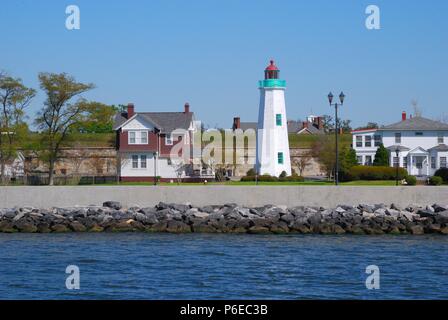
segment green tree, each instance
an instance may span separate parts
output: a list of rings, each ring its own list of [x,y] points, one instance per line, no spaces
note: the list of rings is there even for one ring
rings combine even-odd
[[[356,152],[353,148],[344,148],[342,154],[341,161],[340,170],[348,172],[352,167],[358,165],[357,161]]]
[[[11,162],[16,158],[18,150],[25,139],[28,132],[28,127],[25,121],[25,110],[29,105],[36,93],[34,89],[29,88],[23,85],[22,81],[18,78],[14,78],[2,73],[0,76],[0,108],[1,106],[0,118],[0,179],[3,184],[6,180],[5,171],[6,165]]]
[[[49,170],[49,185],[54,185],[54,166],[59,154],[62,143],[66,141],[71,129],[81,122],[86,113],[86,101],[78,96],[94,87],[94,84],[85,84],[76,82],[74,78],[64,73],[59,74],[51,73],[40,73],[38,77],[40,84],[40,88],[46,93],[47,97],[42,108],[38,113],[35,123],[41,131],[42,140],[41,141],[44,151],[42,155],[43,160],[47,161]],[[73,101],[77,96],[77,100]]]
[[[389,166],[389,153],[387,149],[385,148],[383,144],[382,145],[381,143],[376,152],[375,157],[373,164],[375,166]]]
[[[74,126],[73,130],[82,133],[108,133],[113,132],[113,119],[114,115],[118,112],[119,108],[113,105],[108,105],[98,102],[85,102],[83,106],[85,112],[82,119]]]

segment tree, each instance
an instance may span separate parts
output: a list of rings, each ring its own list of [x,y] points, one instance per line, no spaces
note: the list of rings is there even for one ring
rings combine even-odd
[[[297,167],[299,171],[299,175],[302,176],[306,168],[311,164],[312,156],[309,152],[306,152],[298,158],[299,159],[294,160],[294,163]]]
[[[113,132],[113,119],[114,115],[118,112],[119,108],[113,105],[108,105],[98,102],[85,102],[85,105],[83,107],[86,111],[85,115],[81,121],[72,129],[82,133],[108,133]]]
[[[358,163],[357,159],[356,152],[353,148],[344,148],[341,153],[341,163],[340,170],[343,171],[349,171],[352,167],[357,165]]]
[[[379,127],[378,123],[374,122],[369,122],[364,126],[356,128],[356,130],[369,129],[378,129]]]
[[[94,88],[94,84],[85,84],[76,82],[74,78],[64,73],[59,74],[49,73],[40,73],[38,77],[41,89],[46,93],[47,97],[42,108],[39,112],[35,121],[37,127],[41,130],[42,136],[42,141],[45,151],[44,160],[48,161],[49,173],[49,185],[54,185],[54,166],[59,154],[62,143],[66,141],[71,129],[80,123],[86,110],[86,104],[84,99],[80,98],[73,102],[74,99],[83,93]]]
[[[389,166],[389,153],[382,143],[381,143],[378,148],[376,152],[375,157],[373,164],[375,166]]]
[[[3,184],[6,180],[5,173],[6,164],[13,162],[17,155],[17,151],[26,136],[28,132],[28,127],[24,120],[25,116],[24,110],[28,107],[31,101],[34,97],[36,93],[34,89],[29,88],[23,85],[21,79],[11,77],[1,72],[0,77],[0,103],[1,107],[0,120],[0,179]]]

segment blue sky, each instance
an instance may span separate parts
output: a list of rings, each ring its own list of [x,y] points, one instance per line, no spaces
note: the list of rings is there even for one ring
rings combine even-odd
[[[41,71],[70,73],[79,81],[96,83],[97,88],[84,96],[89,99],[111,104],[134,103],[137,111],[180,111],[187,100],[197,117],[210,126],[230,127],[233,116],[240,115],[243,122],[257,120],[259,96],[257,85],[270,58],[274,58],[288,86],[286,94],[288,119],[304,118],[309,114],[333,114],[325,98],[330,90],[336,94],[343,90],[347,97],[340,116],[352,120],[355,127],[370,121],[386,124],[400,120],[402,110],[412,112],[411,99],[417,99],[425,117],[434,118],[447,114],[448,36],[448,1],[399,0],[375,1],[352,0],[274,1],[257,0],[195,1],[160,0],[146,1],[80,1],[45,1],[17,0],[2,3],[0,14],[1,45],[0,54],[0,68],[23,79],[26,85],[37,88],[37,74]],[[81,13],[81,29],[69,31],[65,27],[65,7],[71,4],[79,5]],[[381,30],[366,30],[365,25],[365,7],[375,3],[381,10]],[[30,116],[41,107],[44,97],[40,92],[29,111]]]

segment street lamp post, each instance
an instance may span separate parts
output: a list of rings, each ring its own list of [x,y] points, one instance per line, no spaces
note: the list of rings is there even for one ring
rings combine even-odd
[[[397,159],[396,168],[396,186],[400,185],[398,183],[398,178],[399,166],[400,162],[399,159],[399,155],[400,149],[397,147],[396,146],[395,153]]]
[[[334,106],[335,108],[335,139],[336,155],[335,162],[335,185],[339,185],[339,160],[338,139],[338,130],[339,132],[338,123],[338,107],[343,105],[344,100],[345,96],[343,92],[340,93],[339,97],[340,103],[332,103],[333,99],[333,94],[330,92],[328,95],[328,99],[330,106]]]

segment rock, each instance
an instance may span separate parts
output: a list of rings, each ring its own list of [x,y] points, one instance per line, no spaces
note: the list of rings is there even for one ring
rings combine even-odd
[[[62,224],[56,224],[52,226],[51,227],[52,232],[59,233],[69,232],[70,230],[67,228],[68,227]]]
[[[69,226],[72,231],[77,232],[84,232],[86,231],[86,227],[79,222],[77,221],[73,221],[75,222],[71,222]]]
[[[345,230],[340,226],[336,224],[336,225],[333,226],[333,232],[336,234],[344,234],[345,232]]]
[[[15,222],[15,228],[24,233],[32,233],[37,232],[38,229],[33,223],[26,221]]]
[[[253,226],[248,229],[248,233],[253,234],[265,234],[270,233],[270,232],[269,228],[260,226]]]
[[[424,230],[422,226],[418,225],[414,225],[409,228],[409,232],[414,235],[420,235],[424,234]]]
[[[117,201],[107,201],[102,204],[104,208],[105,207],[110,208],[117,210],[120,210],[122,207],[121,203]]]
[[[425,209],[427,210],[419,210],[417,211],[417,215],[419,215],[421,217],[429,217],[431,218],[435,216],[435,212],[431,210]]]
[[[196,224],[192,226],[192,228],[193,232],[200,233],[216,233],[217,231],[213,226],[203,223],[199,224]]]
[[[175,233],[187,233],[191,232],[191,230],[190,226],[182,222],[178,221],[169,221],[167,225],[166,231],[168,232]]]
[[[270,227],[270,231],[273,233],[279,234],[284,233],[288,233],[289,231],[288,224],[282,221],[277,222],[279,223],[274,224]]]
[[[442,228],[441,227],[440,232],[441,234],[448,235],[448,226],[446,226]]]
[[[13,227],[15,226],[10,222],[6,221],[0,221],[0,232],[5,233],[13,233],[19,231]]]
[[[438,205],[440,204],[435,204],[432,206],[434,210],[434,212],[438,213],[441,212],[448,210],[448,206]]]

